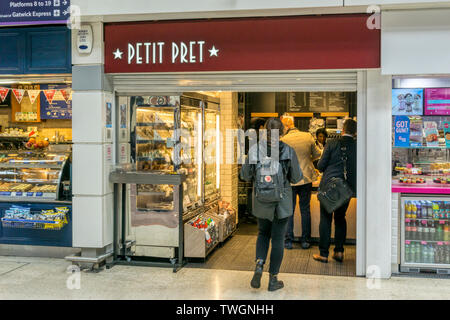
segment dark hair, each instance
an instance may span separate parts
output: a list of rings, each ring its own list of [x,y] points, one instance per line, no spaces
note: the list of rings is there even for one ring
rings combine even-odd
[[[351,119],[347,119],[344,123],[343,125],[343,129],[347,135],[348,134],[355,135],[357,130],[357,125],[356,121],[355,121]]]
[[[264,126],[266,122],[266,120],[262,118],[252,118],[250,122],[250,129],[254,129],[258,131],[262,125],[263,126]]]
[[[267,131],[267,145],[268,149],[267,152],[269,157],[271,152],[272,136],[272,131],[274,130],[278,130],[278,137],[280,138],[284,131],[284,126],[279,118],[269,118],[265,124],[265,127],[264,127]],[[281,141],[278,142],[281,149],[281,145],[282,147]]]
[[[317,130],[315,134],[316,134],[316,136],[317,138],[319,134],[323,134],[327,139],[328,135],[328,134],[325,128],[321,128],[317,129]]]

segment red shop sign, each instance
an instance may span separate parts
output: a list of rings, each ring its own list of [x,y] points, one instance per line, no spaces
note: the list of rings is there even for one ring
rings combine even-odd
[[[380,30],[368,29],[366,25],[368,15],[358,14],[353,15],[302,16],[296,17],[171,21],[109,24],[105,26],[105,72],[110,73],[224,71],[279,70],[333,69],[380,68]]]

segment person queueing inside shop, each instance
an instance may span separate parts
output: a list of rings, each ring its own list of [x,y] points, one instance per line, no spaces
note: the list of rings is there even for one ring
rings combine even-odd
[[[288,218],[293,214],[292,205],[292,192],[291,183],[296,183],[301,180],[303,176],[294,150],[278,139],[284,129],[280,120],[276,118],[270,118],[266,123],[267,137],[250,146],[248,155],[240,173],[241,179],[252,182],[254,199],[252,213],[258,218],[258,234],[256,248],[256,267],[251,283],[252,288],[259,288],[264,266],[267,259],[270,241],[272,246],[270,255],[269,280],[268,290],[273,291],[283,288],[285,284],[277,279],[284,253],[284,240]]]
[[[303,179],[297,183],[292,184],[293,198],[293,212],[295,212],[298,195],[301,215],[302,234],[301,241],[301,248],[308,249],[311,245],[311,218],[310,205],[312,188],[312,184],[317,178],[317,174],[314,166],[313,161],[319,159],[321,155],[321,151],[317,146],[311,134],[307,132],[300,132],[294,125],[294,117],[285,115],[281,117],[282,122],[286,129],[286,134],[282,137],[282,141],[290,146],[295,150],[303,175]],[[294,231],[293,233],[294,223],[293,215],[290,215],[288,223],[285,241],[285,249],[293,249]]]
[[[340,138],[329,141],[318,164],[319,171],[323,172],[323,176],[319,188],[323,187],[334,177],[344,179],[344,158],[346,160],[347,179],[346,180],[354,195],[356,195],[356,134],[357,122],[351,119],[349,119],[344,122],[342,134]],[[320,208],[320,213],[319,236],[320,236],[319,249],[320,253],[312,255],[314,259],[320,262],[327,263],[328,261],[329,250],[331,239],[331,225],[334,214],[335,232],[335,246],[332,258],[338,262],[342,262],[344,258],[344,244],[346,240],[346,236],[347,226],[345,217],[350,201],[348,201],[330,214],[321,203]],[[341,149],[345,150],[345,157],[343,158]]]
[[[328,138],[328,134],[325,128],[320,128],[318,129],[317,129],[315,134],[316,136],[316,141],[315,141],[317,146],[320,150],[322,153],[325,147],[327,138]],[[317,168],[317,166],[319,159],[313,161],[314,167]]]

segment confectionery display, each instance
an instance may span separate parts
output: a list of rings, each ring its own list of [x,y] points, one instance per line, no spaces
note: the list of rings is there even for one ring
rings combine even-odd
[[[188,224],[194,227],[203,231],[205,235],[205,239],[206,245],[207,250],[215,246],[218,242],[218,233],[215,221],[210,217],[204,216],[205,215],[200,215],[188,222]]]
[[[30,207],[25,207],[14,205],[7,210],[5,210],[4,215],[1,219],[3,228],[19,228],[42,229],[48,229],[59,230],[68,224],[68,217],[69,209],[66,207],[55,207],[54,209],[35,211],[31,211]]]

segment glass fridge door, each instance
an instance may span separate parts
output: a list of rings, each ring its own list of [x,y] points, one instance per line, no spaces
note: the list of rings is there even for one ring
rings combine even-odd
[[[204,175],[205,179],[204,185],[205,191],[205,197],[211,196],[216,193],[218,188],[217,183],[217,171],[218,165],[217,161],[218,151],[217,144],[219,140],[217,135],[218,123],[218,111],[205,109],[205,137],[204,142],[205,158],[205,171]]]
[[[149,97],[131,97],[132,105],[134,101],[135,115],[135,149],[134,151],[137,171],[155,171],[165,173],[172,173],[176,170],[174,160],[174,150],[176,139],[174,134],[176,127],[176,121],[177,105],[174,97],[158,96],[151,96]],[[136,209],[140,211],[152,211],[157,210],[170,211],[174,209],[174,199],[173,186],[165,185],[150,185],[138,184],[136,187]]]
[[[201,177],[202,171],[202,152],[201,148],[202,136],[202,114],[201,109],[196,107],[182,106],[181,108],[180,127],[180,138],[181,146],[179,150],[180,154],[180,164],[178,172],[186,175],[186,179],[183,185],[183,196],[184,194],[183,204],[184,208],[201,202],[202,190],[202,181]]]
[[[438,269],[443,269],[450,268],[450,197],[434,197],[418,196],[416,197],[402,197],[401,203],[402,211],[402,245],[401,264],[405,266],[421,268]]]

